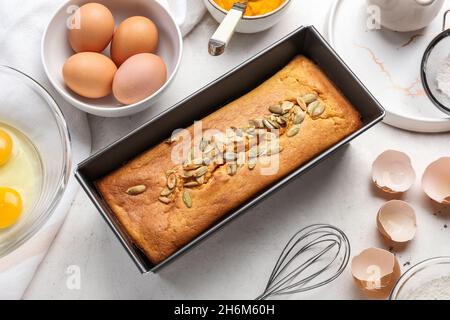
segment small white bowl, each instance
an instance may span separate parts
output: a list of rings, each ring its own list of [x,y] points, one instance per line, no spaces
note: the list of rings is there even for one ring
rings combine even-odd
[[[85,98],[75,93],[65,86],[62,74],[62,69],[65,62],[74,53],[69,44],[66,25],[69,18],[74,13],[74,9],[86,3],[93,2],[88,0],[70,0],[60,7],[50,21],[43,35],[41,46],[41,56],[44,69],[50,81],[57,91],[72,105],[88,113],[104,117],[119,117],[131,115],[142,111],[154,104],[171,83],[179,67],[183,49],[181,33],[172,15],[160,4],[154,0],[94,0],[104,5],[110,9],[116,21],[116,27],[122,21],[131,16],[144,16],[150,18],[157,26],[159,30],[159,44],[156,54],[162,57],[168,68],[168,78],[164,86],[152,95],[141,101],[130,105],[121,105],[112,95],[99,99],[93,99]],[[103,52],[109,56],[109,46]]]
[[[280,21],[283,16],[287,11],[292,1],[290,0],[286,0],[283,4],[275,10],[266,14],[262,15],[254,16],[244,16],[239,23],[236,29],[236,32],[243,33],[255,33],[263,31],[270,28]],[[228,12],[222,8],[213,0],[202,0],[210,13],[214,18],[217,22],[221,23],[223,19],[224,19]]]

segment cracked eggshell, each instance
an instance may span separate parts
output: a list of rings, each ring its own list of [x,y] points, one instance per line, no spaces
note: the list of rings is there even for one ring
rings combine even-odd
[[[425,193],[433,200],[441,204],[450,205],[450,157],[443,157],[432,163],[428,166],[424,173],[422,180],[422,186]]]
[[[373,298],[387,298],[400,276],[400,267],[397,258],[391,253],[385,250],[376,248],[370,248],[363,251],[352,259],[351,271],[356,284],[366,296]]]
[[[372,179],[376,186],[384,192],[392,194],[403,193],[410,189],[414,182],[416,177],[416,175],[411,163],[409,156],[402,152],[391,150],[387,150],[378,156],[376,160],[374,161],[372,169]]]
[[[416,214],[411,205],[403,201],[397,200],[392,200],[383,205],[380,209],[377,216],[377,224],[379,232],[388,240],[393,242],[402,244],[410,241],[414,238],[417,228]]]

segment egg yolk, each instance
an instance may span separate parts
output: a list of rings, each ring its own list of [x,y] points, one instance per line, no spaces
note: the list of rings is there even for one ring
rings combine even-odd
[[[9,134],[5,131],[0,129],[0,166],[4,165],[10,158],[12,153],[13,143],[11,138]]]
[[[11,227],[12,225],[16,223],[19,218],[22,211],[22,200],[20,194],[15,190],[10,188],[4,187],[0,187],[0,229],[5,228]]]

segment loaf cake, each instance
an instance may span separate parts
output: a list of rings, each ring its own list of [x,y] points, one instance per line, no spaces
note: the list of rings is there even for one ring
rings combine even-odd
[[[279,72],[255,89],[201,120],[202,127],[199,135],[196,124],[162,142],[103,178],[96,182],[97,188],[128,235],[154,264],[161,262],[206,230],[234,209],[245,203],[254,196],[361,127],[360,115],[319,68],[305,56],[297,56]]]

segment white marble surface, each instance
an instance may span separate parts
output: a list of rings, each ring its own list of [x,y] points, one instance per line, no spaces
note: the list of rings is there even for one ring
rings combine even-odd
[[[373,159],[385,149],[394,148],[410,153],[419,178],[427,164],[439,157],[450,153],[450,134],[425,135],[406,132],[380,124],[355,140],[352,144],[247,213],[157,274],[141,275],[86,196],[80,192],[65,223],[48,255],[26,293],[25,299],[199,299],[253,299],[262,290],[280,251],[293,233],[302,227],[317,222],[331,223],[343,229],[349,236],[354,254],[370,246],[388,248],[378,236],[375,220],[377,210],[386,200],[376,193],[370,182],[370,170]],[[291,12],[280,24],[267,32],[254,35],[240,35],[235,37],[226,55],[216,58],[208,56],[205,43],[217,24],[207,15],[200,25],[185,39],[185,53],[180,71],[173,87],[165,96],[161,105],[143,114],[123,119],[110,119],[90,118],[95,150],[101,148],[167,107],[194,91],[302,24],[313,24],[323,32],[331,0],[316,1],[295,0]],[[416,239],[402,251],[396,252],[402,265],[408,262],[413,264],[427,258],[439,255],[450,255],[450,230],[443,226],[450,223],[450,212],[435,215],[438,211],[423,194],[418,180],[412,190],[404,197],[416,208],[419,227]],[[325,298],[330,299],[356,299],[362,297],[354,286],[348,269],[334,284],[306,294],[294,295],[291,299]],[[81,290],[68,290],[66,269],[71,265],[78,265],[81,271]]]

